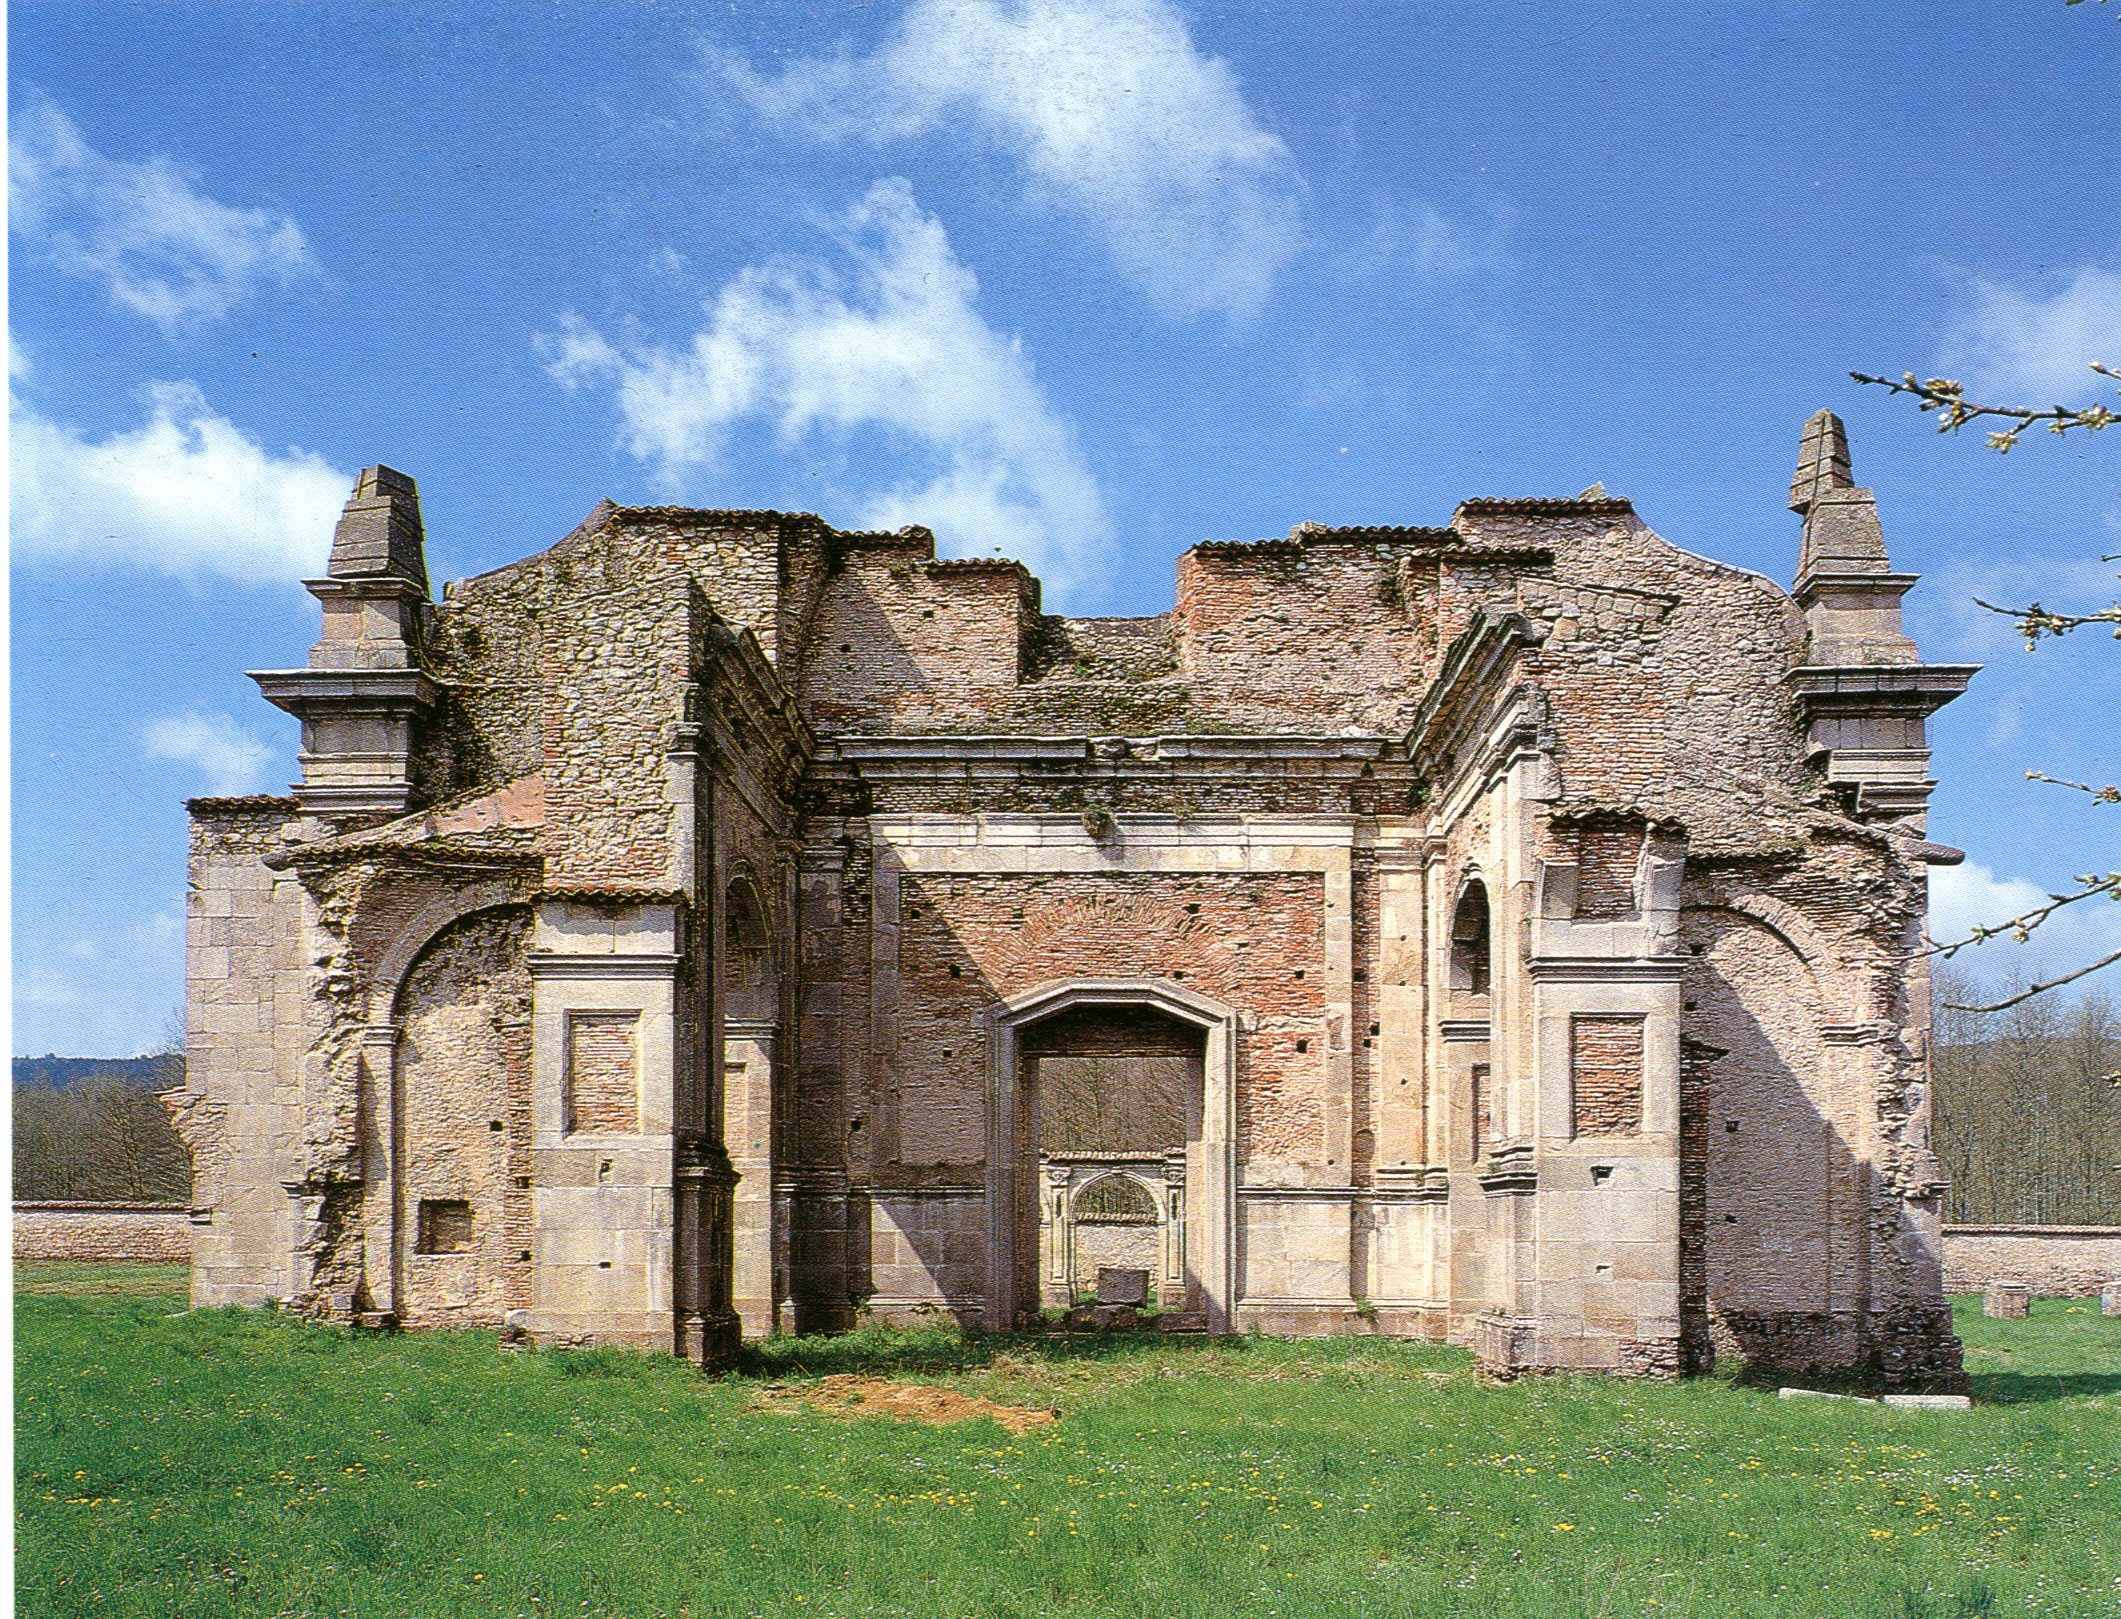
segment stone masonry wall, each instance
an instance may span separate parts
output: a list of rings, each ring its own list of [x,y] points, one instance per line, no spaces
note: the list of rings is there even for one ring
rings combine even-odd
[[[187,915],[187,1086],[172,1105],[174,1123],[193,1156],[193,1198],[205,1221],[194,1229],[193,1299],[197,1305],[254,1304],[289,1295],[296,1283],[285,1183],[304,1177],[302,1144],[309,1127],[299,1089],[283,1084],[283,1076],[298,1076],[321,1029],[309,982],[309,955],[297,885],[264,863],[306,825],[292,799],[193,800]]]
[[[1948,1293],[1975,1293],[1998,1281],[2027,1284],[2037,1295],[2092,1296],[2108,1283],[2121,1282],[2121,1226],[2092,1227],[1948,1225],[1944,1227],[1944,1286]]]
[[[542,772],[545,778],[551,880],[651,883],[664,879],[672,858],[667,758],[693,670],[695,588],[729,622],[753,630],[769,658],[792,629],[780,589],[786,526],[803,533],[801,585],[814,595],[822,569],[823,525],[799,515],[605,507],[559,544],[520,563],[452,585],[432,615],[425,656],[446,697],[415,758],[415,780],[430,799],[473,792]]]
[[[187,1206],[113,1203],[14,1203],[12,1249],[16,1263],[41,1261],[110,1262],[188,1262],[192,1256],[189,1216]]]

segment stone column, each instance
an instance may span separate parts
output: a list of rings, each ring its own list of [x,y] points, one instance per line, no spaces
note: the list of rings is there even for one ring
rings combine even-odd
[[[1166,1152],[1161,1214],[1161,1249],[1162,1273],[1159,1284],[1159,1299],[1165,1308],[1178,1307],[1191,1308],[1191,1302],[1185,1296],[1186,1255],[1186,1152],[1181,1148]]]
[[[724,1023],[724,1139],[737,1180],[732,1203],[732,1301],[746,1339],[764,1338],[780,1325],[774,1278],[776,1245],[774,1186],[775,1169],[774,1118],[776,1024],[770,1022],[728,1019]]]
[[[1065,1308],[1072,1304],[1073,1256],[1073,1235],[1069,1196],[1073,1177],[1071,1169],[1061,1166],[1048,1166],[1041,1191],[1041,1248],[1040,1273],[1043,1279],[1043,1304]]]
[[[383,1316],[397,1314],[404,1243],[400,1190],[396,1171],[399,1157],[396,1057],[397,1026],[373,1023],[362,1031],[359,1111],[365,1193],[363,1207],[364,1278],[371,1308]]]

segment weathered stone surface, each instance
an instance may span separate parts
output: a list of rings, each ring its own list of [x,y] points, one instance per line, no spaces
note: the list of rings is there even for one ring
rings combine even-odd
[[[1141,1268],[1103,1266],[1098,1269],[1096,1282],[1097,1302],[1101,1305],[1124,1305],[1138,1308],[1147,1305],[1149,1271]]]
[[[1793,503],[1806,519],[1797,593],[1667,545],[1622,500],[1466,501],[1445,527],[1295,528],[1285,540],[1199,544],[1180,558],[1171,611],[1122,621],[1055,616],[1019,563],[938,559],[928,532],[844,533],[804,514],[601,506],[556,546],[427,599],[411,480],[375,468],[347,510],[311,668],[263,676],[268,694],[314,721],[298,796],[194,804],[188,1090],[172,1108],[198,1159],[194,1296],[676,1350],[712,1362],[745,1334],[939,1316],[1009,1327],[1106,1269],[1149,1270],[1163,1324],[1456,1338],[1501,1376],[1552,1367],[1664,1376],[1732,1356],[1946,1393],[1964,1381],[1941,1290],[1938,1169],[1926,1142],[1925,719],[1971,672],[1918,664],[1870,495],[1854,485],[1838,422],[1809,425]],[[1122,1074],[1137,1115],[1071,1144],[1042,1132],[1047,1108],[1110,1107]]]
[[[1999,1282],[1989,1284],[1982,1292],[1982,1307],[1984,1316],[1997,1319],[2026,1319],[2029,1314],[2031,1290],[2026,1284]]]

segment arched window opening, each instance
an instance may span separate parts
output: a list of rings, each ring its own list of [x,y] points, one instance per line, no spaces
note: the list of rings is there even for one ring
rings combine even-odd
[[[1105,1176],[1082,1188],[1074,1198],[1073,1211],[1076,1222],[1121,1225],[1155,1225],[1158,1220],[1157,1208],[1149,1192],[1131,1176],[1114,1174]]]
[[[1449,986],[1453,991],[1476,996],[1488,996],[1491,982],[1491,916],[1485,885],[1475,878],[1467,884],[1461,895],[1453,918],[1449,964]]]

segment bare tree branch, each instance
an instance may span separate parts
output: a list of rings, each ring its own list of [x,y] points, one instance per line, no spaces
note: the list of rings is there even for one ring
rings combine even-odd
[[[2028,770],[2025,779],[2064,787],[2088,794],[2097,804],[2121,804],[2121,785],[2109,785],[2094,787],[2086,783],[2059,778],[2037,770]]]
[[[1939,415],[1938,432],[1956,432],[1968,422],[1989,417],[2016,424],[1988,436],[1988,446],[2003,454],[2014,448],[2021,433],[2029,426],[2045,423],[2051,433],[2064,434],[2074,429],[2097,432],[2121,420],[2111,408],[2101,402],[2079,407],[2057,405],[2043,408],[1982,404],[1966,399],[1961,382],[1945,378],[1918,379],[1913,372],[1905,372],[1900,380],[1852,371],[1849,375],[1859,383],[1884,387],[1892,393],[1915,397],[1922,412]],[[2110,379],[2121,380],[2121,371],[2094,361],[2088,369]]]
[[[2045,992],[2071,983],[2105,967],[2121,961],[2121,948],[2068,973],[2047,980],[2038,981],[2003,999],[1990,1004],[1967,1005],[1947,1002],[1952,1010],[1967,1012],[1996,1012],[2017,1005]]]
[[[1976,925],[1967,936],[1947,944],[1932,944],[1924,950],[1916,953],[1916,957],[1935,955],[1948,960],[1962,950],[1994,938],[2007,936],[2020,943],[2026,942],[2031,932],[2062,908],[2099,895],[2121,895],[2121,871],[2104,875],[2084,874],[2075,879],[2084,886],[2076,893],[2050,896],[2049,903],[1994,925]]]

